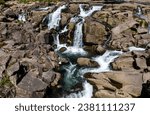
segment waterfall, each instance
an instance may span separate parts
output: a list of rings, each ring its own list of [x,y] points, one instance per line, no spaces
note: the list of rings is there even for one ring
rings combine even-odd
[[[83,26],[83,21],[82,21],[78,23],[77,23],[74,35],[74,39],[73,46],[76,47],[82,47],[83,43],[82,38],[83,38],[83,34],[82,30]]]
[[[75,60],[79,57],[82,57],[87,55],[87,52],[83,50],[82,46],[84,45],[82,39],[83,41],[83,27],[85,19],[85,17],[92,15],[95,11],[101,10],[102,6],[93,6],[88,9],[89,10],[84,10],[84,5],[82,4],[80,5],[79,6],[80,10],[80,14],[70,19],[70,22],[72,22],[76,24],[74,33],[73,46],[68,46],[65,44],[61,44],[59,40],[59,34],[63,33],[67,31],[68,31],[67,26],[64,27],[64,29],[57,33],[58,34],[54,36],[54,42],[57,46],[57,48],[55,50],[59,55],[68,59],[69,60],[69,64],[63,65],[61,66],[61,70],[63,74],[63,81],[64,97],[69,98],[88,98],[92,97],[93,93],[93,86],[88,83],[83,76],[84,76],[84,74],[89,72],[96,73],[108,71],[110,70],[110,63],[116,58],[123,53],[120,51],[106,51],[102,56],[94,57],[93,60],[97,62],[101,66],[98,68],[86,68],[78,67]],[[67,7],[64,5],[62,6],[60,6],[57,10],[52,13],[48,15],[48,29],[52,29],[53,28],[55,29],[60,26],[59,25],[61,18],[60,16],[61,14],[62,9],[64,9]],[[62,52],[59,51],[59,50],[64,47],[66,50]],[[77,85],[78,85],[79,89],[73,88]],[[47,18],[43,19],[46,20],[46,19]],[[69,95],[68,93],[69,91]]]
[[[79,17],[80,16],[84,18],[88,16],[92,15],[92,13],[96,11],[100,11],[101,10],[103,6],[92,6],[89,10],[85,11],[83,8],[84,5],[82,4],[79,5],[80,11]]]
[[[18,20],[21,21],[25,22],[26,20],[26,14],[23,13],[18,15]]]
[[[63,5],[59,7],[55,12],[51,13],[43,19],[43,22],[46,22],[49,30],[53,28],[53,29],[57,29],[55,28],[59,27],[59,25],[61,18],[61,11],[66,8],[66,5]]]
[[[66,98],[89,98],[93,96],[92,92],[93,94],[93,86],[91,85],[86,81],[84,82],[83,83],[83,91],[81,91],[77,93],[71,93],[71,94],[66,96]]]

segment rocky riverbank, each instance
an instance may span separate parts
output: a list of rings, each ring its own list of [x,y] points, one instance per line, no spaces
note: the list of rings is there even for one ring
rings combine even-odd
[[[52,3],[45,3],[33,2],[28,4],[20,3],[16,1],[9,1],[2,5],[0,5],[0,57],[0,97],[62,97],[64,92],[63,87],[63,82],[64,76],[61,70],[61,66],[69,63],[68,58],[59,55],[56,51],[56,44],[54,39],[54,35],[59,32],[59,39],[61,44],[66,44],[67,47],[74,45],[73,39],[78,22],[70,21],[72,17],[78,16],[84,17],[84,22],[83,27],[79,32],[83,31],[83,50],[89,53],[85,56],[81,56],[76,59],[76,57],[72,57],[79,67],[85,67],[98,68],[102,66],[98,62],[94,61],[92,57],[101,56],[108,50],[116,50],[124,52],[110,64],[111,71],[103,72],[99,73],[87,72],[84,76],[89,83],[93,86],[93,97],[99,98],[112,97],[150,97],[150,44],[150,6],[145,4],[124,2],[122,3],[105,3],[101,0],[97,1],[86,0],[81,2],[76,0],[69,3],[64,2]],[[50,14],[57,10],[61,5],[66,5],[66,8],[62,9],[61,14],[61,19],[59,23],[59,27],[48,28],[47,25],[48,14]],[[101,10],[97,11],[86,17],[80,14],[81,7],[78,5],[84,3],[84,11],[88,10],[92,6],[103,6]],[[57,52],[65,52],[68,48],[63,47]],[[83,89],[85,88],[77,84],[77,89]],[[65,27],[68,29],[65,31]]]

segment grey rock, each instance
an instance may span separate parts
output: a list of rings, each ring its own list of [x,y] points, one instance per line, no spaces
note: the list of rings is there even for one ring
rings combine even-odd
[[[27,73],[22,80],[17,86],[17,92],[16,90],[17,96],[22,97],[27,97],[25,98],[29,97],[33,97],[31,96],[36,92],[41,91],[41,92],[43,95],[39,96],[42,97],[44,96],[44,94],[45,91],[48,85],[44,82],[41,80],[37,78],[37,74],[31,71]]]

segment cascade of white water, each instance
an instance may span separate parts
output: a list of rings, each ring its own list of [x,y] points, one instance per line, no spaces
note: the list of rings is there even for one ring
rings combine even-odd
[[[80,16],[84,18],[88,16],[92,15],[92,13],[96,11],[100,11],[101,10],[103,6],[92,6],[89,10],[85,11],[83,8],[84,5],[82,4],[79,5],[80,11],[79,17]]]
[[[89,98],[93,96],[93,86],[91,85],[86,81],[84,82],[83,83],[83,90],[77,93],[72,93],[65,97],[68,98]]]
[[[83,39],[82,41],[83,37],[83,32],[82,31],[84,22],[84,18],[88,16],[92,15],[92,13],[96,11],[101,10],[101,8],[104,6],[92,6],[89,10],[85,11],[83,8],[84,5],[82,4],[79,5],[80,11],[79,17],[75,17],[71,19],[71,22],[76,22],[80,19],[82,20],[78,22],[76,26],[75,32],[74,33],[74,37],[73,46],[76,47],[82,47],[83,45]]]
[[[18,15],[18,20],[21,21],[25,22],[26,20],[26,15],[23,13]]]
[[[78,23],[77,22],[76,28],[74,33],[74,37],[73,46],[76,47],[81,47],[82,49],[83,41],[82,42],[83,34],[82,30],[83,26],[83,21],[82,21]]]
[[[48,20],[48,24],[47,25],[49,30],[53,28],[53,29],[57,29],[55,28],[59,27],[59,25],[61,18],[61,11],[66,8],[66,5],[64,5],[60,6],[55,12],[49,14],[48,17],[44,18],[43,21],[45,20]],[[47,18],[48,18],[49,19],[47,19]]]
[[[132,46],[133,47],[130,47],[128,48],[130,52],[133,51],[145,51],[145,49],[144,48],[140,48]]]
[[[80,9],[80,13],[79,16],[75,16],[74,18],[71,18],[70,22],[78,23],[76,25],[76,26],[74,34],[73,47],[72,46],[70,51],[72,52],[76,51],[74,52],[80,52],[84,53],[84,50],[82,49],[83,43],[82,38],[83,40],[83,33],[82,31],[84,22],[84,18],[91,15],[92,13],[96,11],[101,10],[102,6],[95,6],[91,7],[88,11],[86,11],[83,9],[83,5],[79,5]],[[83,90],[77,93],[72,93],[69,95],[65,97],[69,98],[91,98],[93,94],[93,89],[92,85],[90,85],[86,80],[84,83],[83,81],[82,87],[83,85]],[[85,72],[84,70],[85,73],[89,71],[87,71]]]

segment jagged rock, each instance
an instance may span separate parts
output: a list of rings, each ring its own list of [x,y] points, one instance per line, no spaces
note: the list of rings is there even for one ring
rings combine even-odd
[[[58,60],[58,56],[55,52],[51,51],[47,54],[49,54],[51,60],[53,61],[57,61]]]
[[[137,42],[138,46],[146,46],[149,42],[150,44],[149,34],[142,34],[140,40],[139,38]]]
[[[17,86],[16,89],[16,93],[17,97],[27,97],[25,98],[29,97],[33,97],[32,95],[36,92],[40,92],[40,95],[37,96],[40,97],[38,96],[43,97],[44,95],[44,93],[48,85],[49,84],[47,84],[41,80],[37,78],[37,74],[35,72],[31,71],[29,72],[28,72]]]
[[[4,22],[3,21],[5,18],[5,16],[0,16],[0,22]]]
[[[51,70],[50,70],[46,72],[43,72],[42,74],[42,78],[45,83],[46,81],[46,83],[51,85],[52,86],[58,85],[58,82],[61,76],[60,74],[55,72]]]
[[[3,60],[1,61],[0,62],[0,78],[2,78],[2,75],[5,70],[6,70],[7,66],[8,63],[10,59],[10,55],[5,52],[1,50],[0,51],[0,60]]]
[[[102,53],[106,52],[106,49],[100,45],[98,45],[97,50],[97,52],[100,54],[104,54]]]
[[[61,53],[66,51],[68,49],[65,47],[63,47],[59,49],[59,53],[60,51]]]
[[[80,66],[95,67],[99,67],[100,66],[97,62],[90,60],[92,59],[84,58],[78,58],[77,60],[77,64]]]
[[[134,58],[146,58],[150,55],[149,54],[143,51],[132,51],[132,54]]]
[[[97,47],[98,49],[98,45],[88,45],[87,47],[87,45],[82,48],[89,53],[89,55],[93,56],[98,54]]]
[[[97,92],[95,92],[94,97],[99,98],[107,98],[105,97],[110,98],[115,98],[115,93],[113,91],[107,90],[101,90]]]
[[[7,24],[3,22],[0,22],[0,41],[6,40],[7,36],[6,35],[8,31],[7,30]]]
[[[117,98],[131,98],[132,97],[129,93],[122,89],[121,90],[119,89],[118,91],[118,88],[115,92],[116,99]]]
[[[16,72],[19,70],[20,65],[17,61],[16,63],[10,65],[7,69],[7,73],[10,77],[11,76]]]
[[[146,69],[147,68],[146,59],[141,57],[142,58],[137,58],[135,59],[136,65],[139,69]]]
[[[101,90],[102,88],[105,89],[105,88],[115,91],[116,89],[116,87],[111,84],[110,85],[110,80],[106,78],[107,79],[99,78],[101,79],[96,79],[88,78],[88,80],[90,83],[91,84],[96,87],[97,90]],[[99,75],[99,77],[100,77],[100,76]]]
[[[79,5],[77,4],[69,4],[69,12],[73,14],[74,14],[78,13],[79,9]]]
[[[67,24],[68,20],[72,17],[72,15],[68,13],[62,13],[61,25],[63,26]]]
[[[89,55],[93,56],[97,55],[101,55],[107,50],[100,45],[87,45],[82,48],[89,53]]]
[[[17,19],[18,17],[16,13],[11,9],[10,8],[4,11],[4,13],[5,17],[8,18]]]
[[[16,94],[15,96],[16,91],[15,93],[15,87],[13,86],[8,86],[10,85],[6,86],[8,85],[4,86],[2,86],[4,87],[0,86],[0,98],[15,98]]]
[[[103,40],[107,32],[106,31],[104,25],[101,24],[95,21],[93,21],[89,19],[87,19],[84,25],[84,32],[85,36],[84,40],[85,44],[95,45],[96,44],[102,44],[103,42]]]
[[[96,88],[95,91],[95,95],[93,96],[97,97],[99,96],[102,97],[136,97],[140,96],[141,91],[142,87],[143,80],[142,79],[142,74],[137,72],[130,71],[126,72],[119,71],[116,71],[112,72],[108,72],[96,74],[86,74],[85,76],[90,83]],[[118,96],[116,96],[116,91],[119,90],[123,93],[120,93],[120,96],[117,92]]]
[[[44,17],[48,12],[46,11],[39,11],[41,12],[36,11],[32,11],[31,14],[32,14],[28,20],[30,20],[34,28],[35,26],[35,28],[38,27],[40,25]]]
[[[150,73],[149,72],[147,73],[143,73],[143,82],[146,83],[149,79],[150,81]]]
[[[134,20],[127,20],[127,21],[123,23],[112,29],[112,33],[116,35],[117,35],[126,30],[132,27],[136,24],[138,23]]]
[[[36,37],[36,41],[37,43],[46,44],[51,44],[52,46],[53,42],[53,37],[52,37],[50,32],[48,31],[41,31]]]
[[[26,23],[23,27],[21,23],[9,23],[8,26],[8,34],[10,34],[9,39],[13,38],[12,39],[16,42],[15,43],[23,44],[21,43],[27,43],[34,42],[35,37],[30,23]]]
[[[133,55],[128,54],[130,55],[127,55],[123,56],[123,55],[118,58],[113,62],[112,62],[111,66],[112,64],[112,69],[115,70],[132,70],[135,68],[133,66],[134,60],[132,56]]]
[[[99,90],[99,91],[95,93],[95,97],[100,98],[131,98],[131,96],[126,92],[121,90],[117,90],[114,92],[110,90]]]

